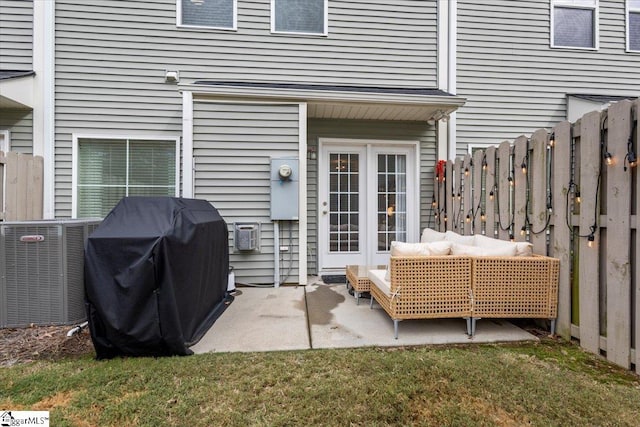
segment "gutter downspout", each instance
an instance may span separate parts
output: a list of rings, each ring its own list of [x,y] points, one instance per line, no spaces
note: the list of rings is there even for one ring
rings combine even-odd
[[[448,52],[448,92],[456,96],[457,92],[457,0],[448,0],[449,14],[448,37],[449,41]],[[456,136],[456,118],[457,112],[452,112],[447,123],[449,134],[449,159],[454,160],[456,156],[457,141]]]

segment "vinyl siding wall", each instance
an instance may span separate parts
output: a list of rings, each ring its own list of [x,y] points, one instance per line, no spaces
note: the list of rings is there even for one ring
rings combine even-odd
[[[457,113],[457,144],[497,144],[506,139],[512,139],[522,134],[530,135],[537,128],[550,128],[558,122],[566,119],[566,94],[571,93],[640,96],[640,53],[625,53],[625,0],[599,0],[599,47],[597,51],[560,48],[550,48],[550,0],[515,1],[493,0],[482,1],[458,0],[457,94],[467,98],[467,102]]]
[[[308,123],[307,143],[309,147],[318,147],[318,138],[337,138],[418,141],[420,142],[420,230],[429,225],[433,227],[433,217],[431,213],[431,199],[433,192],[433,183],[436,149],[435,128],[426,124],[413,122],[394,122],[347,120],[332,120],[310,119]],[[307,166],[308,170],[307,178],[308,242],[308,270],[311,275],[317,273],[318,237],[318,160],[308,160]],[[413,237],[419,240],[419,235]]]
[[[182,101],[177,85],[164,83],[165,70],[179,70],[181,83],[206,79],[381,86],[436,87],[436,3],[411,0],[386,1],[334,0],[329,2],[329,36],[296,36],[270,33],[270,2],[263,0],[238,0],[238,30],[234,31],[184,29],[176,27],[176,0],[160,0],[79,2],[70,0],[56,0],[56,89],[55,213],[58,218],[71,216],[72,133],[112,134],[128,136],[153,135],[174,137],[181,134]]]
[[[0,3],[0,69],[7,70],[20,70],[27,71],[33,69],[32,63],[33,51],[33,2],[30,0],[2,0]]]
[[[202,102],[195,101],[194,106],[194,133],[193,137],[195,170],[195,197],[208,200],[217,208],[229,227],[230,263],[235,268],[237,281],[253,283],[274,283],[274,231],[270,216],[270,157],[298,157],[299,125],[299,106],[295,104],[284,105]],[[234,222],[257,222],[261,224],[260,252],[233,252],[233,226]],[[281,222],[280,233],[282,245],[291,246],[291,251],[284,254],[280,266],[281,273],[285,274],[289,269],[289,257],[293,254],[293,264],[288,282],[298,282],[298,222]],[[289,242],[289,230],[292,226],[293,246]]]
[[[33,141],[32,124],[33,122],[31,110],[13,109],[0,109],[0,130],[10,130],[10,150],[31,155],[33,151]]]

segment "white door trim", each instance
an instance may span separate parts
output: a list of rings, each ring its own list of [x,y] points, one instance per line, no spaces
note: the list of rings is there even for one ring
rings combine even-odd
[[[372,166],[369,161],[369,154],[374,147],[378,149],[383,146],[391,148],[398,147],[408,148],[412,151],[413,157],[412,168],[407,170],[408,176],[412,174],[413,182],[407,189],[407,197],[413,200],[413,210],[412,215],[408,215],[407,222],[407,242],[418,242],[420,217],[420,142],[415,140],[408,140],[344,138],[318,138],[318,177],[317,208],[317,268],[318,272],[332,271],[324,267],[324,254],[322,248],[327,247],[328,243],[320,240],[325,238],[322,227],[322,199],[326,192],[328,183],[326,173],[323,169],[325,160],[323,151],[325,147],[335,146],[340,147],[366,147],[366,156],[365,160],[367,168],[367,179],[371,176]],[[367,221],[367,230],[370,230],[372,225],[368,215],[366,215]],[[371,261],[372,255],[368,253],[366,259],[367,264]],[[369,242],[371,233],[367,231],[367,237]],[[370,203],[369,203],[366,210],[370,210]]]

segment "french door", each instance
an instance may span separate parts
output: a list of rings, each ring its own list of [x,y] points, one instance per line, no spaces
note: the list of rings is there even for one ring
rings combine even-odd
[[[391,241],[415,241],[418,234],[418,214],[419,198],[417,190],[416,144],[396,143],[382,141],[322,140],[320,146],[318,208],[319,270],[324,271],[339,271],[349,264],[367,265],[388,264]]]

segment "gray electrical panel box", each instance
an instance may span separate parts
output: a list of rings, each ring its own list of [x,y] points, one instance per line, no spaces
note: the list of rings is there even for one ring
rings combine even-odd
[[[271,158],[271,220],[299,220],[299,161],[297,157],[285,157],[283,158]]]

